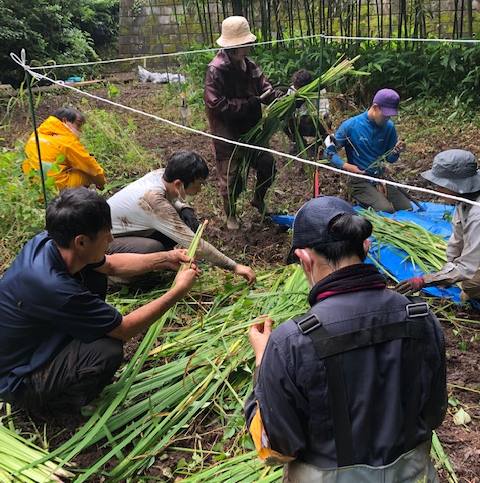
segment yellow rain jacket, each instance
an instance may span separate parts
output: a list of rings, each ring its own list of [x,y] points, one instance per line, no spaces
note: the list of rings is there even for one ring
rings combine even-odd
[[[94,157],[90,155],[74,133],[56,117],[50,116],[39,126],[38,131],[43,170],[50,176],[54,178],[56,186],[59,190],[82,186],[88,186],[93,183],[93,178],[100,175],[104,177],[104,171]],[[22,166],[24,173],[28,174],[32,170],[39,171],[39,165],[34,132],[26,143],[25,150],[27,157]],[[56,163],[56,168],[52,167],[52,163]]]

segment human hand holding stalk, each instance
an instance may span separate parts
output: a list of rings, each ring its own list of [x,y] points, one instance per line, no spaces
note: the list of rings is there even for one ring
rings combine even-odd
[[[393,149],[393,153],[394,152],[397,154],[399,154],[405,151],[406,149],[406,144],[404,140],[401,140],[397,142]]]
[[[241,276],[247,281],[248,285],[253,285],[256,281],[256,275],[254,271],[249,267],[244,265],[238,264],[237,263],[234,269],[234,273]]]
[[[406,142],[402,139],[397,142],[393,148],[389,150],[372,162],[369,166],[369,170],[375,175],[382,175],[385,171],[387,165],[388,167],[388,159],[391,154],[399,155],[406,150]]]
[[[271,334],[274,321],[265,314],[254,321],[249,330],[249,334],[248,334],[250,343],[254,351],[256,360],[256,367],[260,366],[263,356],[266,347]]]
[[[123,316],[121,323],[106,335],[124,341],[126,341],[147,329],[161,317],[165,315],[169,309],[173,306],[188,293],[200,272],[193,261],[195,253],[207,222],[204,222],[194,236],[186,255],[182,257],[188,263],[183,263],[179,270],[170,290],[163,294],[161,296]]]
[[[200,275],[200,271],[194,261],[194,257],[202,236],[204,230],[208,223],[206,219],[199,227],[186,254],[189,259],[187,263],[182,263],[175,278],[172,289],[175,289],[185,295],[189,291],[196,279]]]

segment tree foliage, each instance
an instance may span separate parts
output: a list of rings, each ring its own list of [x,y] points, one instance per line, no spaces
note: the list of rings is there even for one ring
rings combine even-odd
[[[93,60],[98,58],[98,53],[107,48],[116,40],[118,28],[119,0],[80,0],[76,2],[64,0],[0,0],[0,81],[18,83],[23,77],[9,57],[10,52],[18,52],[21,48],[25,48],[30,63],[43,63],[54,60],[58,63]]]

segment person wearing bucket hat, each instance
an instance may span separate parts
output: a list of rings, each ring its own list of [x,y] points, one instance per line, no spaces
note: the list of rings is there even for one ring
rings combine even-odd
[[[260,457],[270,464],[286,463],[283,482],[371,482],[418,481],[439,482],[429,454],[432,430],[440,425],[445,415],[447,403],[444,339],[441,326],[424,301],[412,303],[408,298],[387,288],[385,279],[373,265],[364,263],[372,230],[370,222],[358,215],[347,202],[335,197],[320,197],[308,201],[298,212],[294,222],[292,247],[300,262],[311,289],[308,299],[310,310],[272,330],[273,321],[266,319],[257,321],[250,327],[249,336],[257,364],[254,388],[244,407],[247,424]]]
[[[368,110],[343,122],[335,134],[333,138],[329,137],[325,140],[326,148],[325,153],[328,160],[335,166],[354,173],[361,173],[381,177],[384,173],[384,162],[395,163],[399,158],[400,154],[405,148],[405,143],[398,140],[395,126],[390,118],[397,115],[400,98],[399,94],[393,89],[381,89],[376,93]],[[382,184],[376,184],[360,178],[349,177],[348,182],[352,195],[362,206],[371,207],[375,210],[392,213],[398,210],[411,209],[411,204],[408,198],[395,187]],[[347,163],[338,155],[338,149],[345,148]]]
[[[261,104],[270,102],[279,95],[265,77],[260,68],[247,56],[250,50],[249,45],[257,39],[250,31],[248,21],[242,16],[230,16],[223,21],[221,34],[216,43],[224,48],[219,51],[208,67],[205,80],[204,98],[210,130],[215,135],[234,140],[238,140],[260,120],[262,115]],[[236,215],[236,200],[244,188],[245,181],[241,174],[240,157],[232,157],[235,146],[218,140],[213,141],[220,193],[223,199],[224,209],[227,219],[227,229],[239,229],[239,225]],[[256,185],[252,205],[263,214],[265,210],[264,199],[268,189],[273,182],[276,170],[273,155],[259,151],[250,166],[256,170]]]
[[[447,248],[447,262],[440,271],[402,281],[396,288],[400,293],[410,293],[418,291],[427,286],[431,285],[448,286],[461,281],[462,288],[462,299],[470,300],[475,307],[480,307],[480,207],[459,202],[456,206],[452,221],[453,229]],[[436,155],[431,169],[422,173],[422,177],[435,185],[435,189],[446,194],[460,196],[470,200],[480,202],[480,175],[475,155],[469,151],[458,149],[450,149]]]

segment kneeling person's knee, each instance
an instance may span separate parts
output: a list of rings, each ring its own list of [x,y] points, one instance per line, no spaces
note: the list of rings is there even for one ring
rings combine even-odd
[[[98,370],[98,374],[104,373],[107,378],[111,378],[119,367],[123,359],[123,342],[117,339],[110,337],[105,337],[94,341],[89,345],[94,356],[93,361],[95,366]]]

